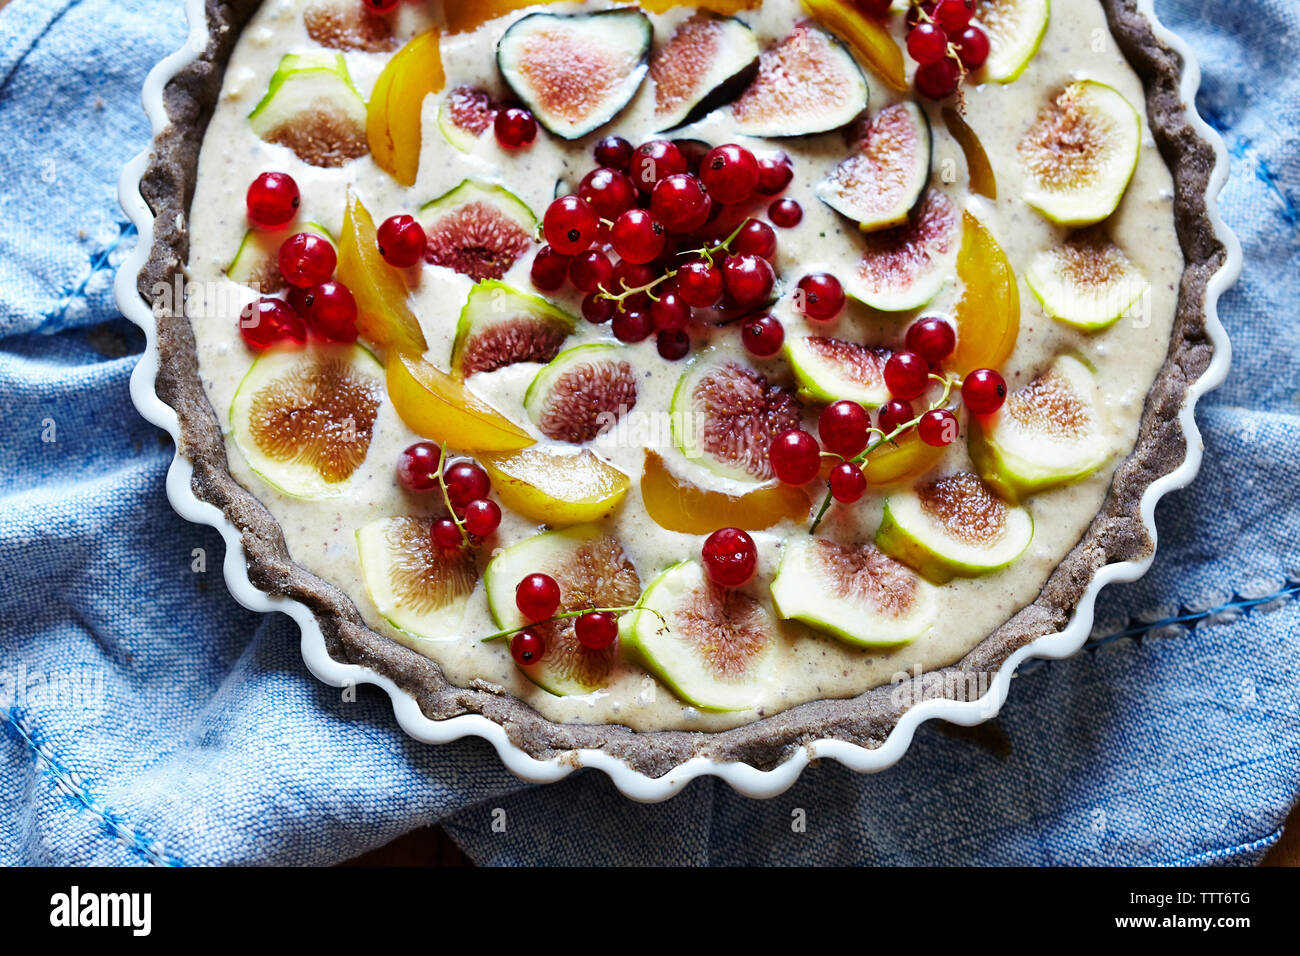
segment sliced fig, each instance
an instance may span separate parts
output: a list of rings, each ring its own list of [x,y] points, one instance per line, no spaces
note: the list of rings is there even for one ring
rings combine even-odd
[[[303,350],[270,351],[257,359],[239,386],[229,412],[234,441],[252,468],[266,483],[287,496],[309,499],[333,497],[346,493],[348,481],[366,459],[376,419],[384,397],[384,370],[369,352],[358,346],[318,346]]]
[[[498,67],[507,85],[548,131],[566,140],[580,139],[614,119],[634,97],[646,77],[654,28],[644,13],[631,7],[583,14],[534,13],[518,20],[502,35],[497,52]]]
[[[534,243],[538,221],[529,207],[503,187],[467,178],[454,189],[424,206],[420,213],[428,238],[426,262],[451,269],[478,281],[500,279]]]
[[[295,234],[305,232],[327,239],[333,245],[337,244],[326,228],[317,223],[309,222],[274,232],[251,230],[246,233],[234,259],[226,270],[227,277],[234,281],[251,287],[266,295],[273,295],[287,287],[279,268],[278,255],[279,249],[284,240]]]
[[[758,76],[732,106],[733,115],[740,131],[750,136],[767,138],[808,135],[827,132],[846,126],[868,107],[869,89],[861,70],[848,50],[840,41],[805,22],[797,24],[786,38],[761,54]]]
[[[1136,169],[1141,149],[1141,119],[1136,109],[1114,88],[1091,81],[1070,83],[1042,112],[1017,145],[1018,159],[1028,181],[1022,199],[1055,223],[1067,226],[1084,226],[1106,219],[1118,206]]]
[[[684,22],[652,58],[648,72],[655,85],[655,115],[658,128],[667,130],[690,124],[731,101],[749,86],[757,74],[760,49],[753,32],[744,22],[734,18],[720,18],[699,14]]]
[[[496,280],[487,280],[474,286],[460,315],[451,358],[451,368],[462,377],[494,370],[518,363],[548,363],[558,355],[565,340],[576,329],[576,318],[544,299],[518,291]]]
[[[773,478],[769,452],[772,440],[782,432],[801,426],[801,406],[790,391],[772,384],[760,373],[741,361],[709,349],[698,354],[681,377],[673,396],[670,416],[674,440],[680,451],[690,460],[723,477],[746,482],[764,482]]]
[[[989,39],[990,52],[983,69],[983,77],[998,83],[1009,83],[1019,78],[1036,54],[1047,29],[1050,17],[1050,0],[982,0],[977,9],[977,22],[984,30]]]
[[[885,108],[872,120],[854,155],[841,162],[833,173],[816,188],[818,197],[836,211],[856,222],[865,233],[903,225],[928,184],[930,173],[932,139],[929,121],[924,110],[916,102],[907,101]]]
[[[520,580],[533,573],[550,574],[561,588],[560,612],[633,606],[641,596],[641,582],[621,543],[595,526],[586,525],[537,535],[501,552],[488,564],[484,576],[487,598],[494,621],[501,629],[511,629],[528,624],[516,606],[515,593]],[[534,625],[533,629],[544,641],[544,654],[538,663],[521,669],[528,678],[552,694],[562,696],[587,694],[609,684],[619,667],[618,641],[595,651],[578,642],[572,618]]]
[[[363,581],[367,592],[379,613],[395,628],[416,638],[435,639],[457,635],[461,627],[468,598],[477,582],[477,570],[472,550],[466,548],[452,556],[434,546],[431,537],[431,520],[402,516],[374,521],[355,532]]]
[[[352,82],[343,54],[291,54],[283,57],[264,97],[248,117],[255,134],[264,140],[291,149],[304,163],[323,168],[339,167],[370,152],[366,132],[367,106]]]
[[[1102,414],[1100,391],[1093,371],[1073,356],[1060,355],[1046,372],[1009,394],[1001,411],[975,422],[970,438],[970,454],[982,477],[1006,499],[1015,502],[1036,493],[1084,479],[1108,462],[1114,451]]]
[[[928,481],[907,492],[891,495],[885,502],[883,517],[874,542],[879,549],[914,569],[934,584],[944,584],[956,577],[978,577],[1008,567],[1028,548],[1033,536],[1033,521],[1027,509],[1007,505],[978,475],[963,472]]]
[[[669,568],[648,586],[640,604],[645,609],[626,615],[619,632],[625,651],[670,688],[677,697],[703,710],[730,712],[749,710],[759,707],[777,676],[779,646],[776,621],[764,606],[742,591],[723,589],[708,581],[697,561],[686,561]]]
[[[538,373],[525,394],[524,405],[529,417],[548,438],[575,444],[587,443],[611,429],[636,405],[638,394],[636,369],[627,357],[627,350],[618,346],[595,344],[576,347],[561,353]]]
[[[463,85],[454,88],[447,94],[439,108],[438,119],[439,129],[450,144],[463,153],[471,153],[482,136],[493,124],[500,106],[485,90]]]
[[[388,52],[396,49],[397,44],[388,20],[349,0],[326,0],[304,9],[303,20],[308,36],[315,42],[326,48],[343,51],[358,51],[376,53]]]
[[[866,236],[864,253],[855,274],[849,274],[845,288],[849,295],[880,311],[897,312],[921,308],[938,294],[954,275],[960,246],[961,216],[951,200],[941,191],[929,189],[906,225]]]
[[[799,395],[804,401],[827,404],[843,399],[855,401],[868,407],[876,407],[889,400],[890,394],[884,382],[884,367],[891,354],[889,350],[871,347],[839,339],[819,336],[800,336],[787,339],[785,353],[800,386]]]
[[[936,620],[935,589],[902,564],[871,546],[850,547],[812,536],[796,536],[787,542],[785,553],[771,588],[778,615],[786,619],[797,620],[850,644],[866,647],[896,646],[909,643],[927,632]]]
[[[1087,331],[1097,331],[1111,326],[1146,295],[1149,285],[1143,275],[1119,247],[1111,242],[1102,227],[1094,227],[1069,236],[1061,245],[1038,254],[1026,272],[1026,280],[1047,314],[1060,321]]]

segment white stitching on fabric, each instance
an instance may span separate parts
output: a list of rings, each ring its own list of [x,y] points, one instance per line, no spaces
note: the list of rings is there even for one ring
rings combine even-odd
[[[37,768],[50,777],[57,792],[73,800],[83,809],[99,820],[106,831],[120,842],[140,855],[149,863],[156,866],[180,866],[184,863],[178,858],[165,852],[161,841],[149,839],[115,813],[100,806],[84,784],[84,776],[64,767],[49,747],[41,741],[17,708],[0,709],[0,723],[13,727],[18,736],[35,755]]]

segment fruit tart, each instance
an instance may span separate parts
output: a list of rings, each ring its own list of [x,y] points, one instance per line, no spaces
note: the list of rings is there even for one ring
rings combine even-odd
[[[1215,353],[1207,286],[1228,255],[1206,211],[1216,157],[1179,98],[1182,63],[1133,3],[1120,0],[729,0],[612,2],[238,0],[208,5],[209,46],[166,87],[169,116],[141,185],[158,219],[141,293],[184,287],[184,308],[158,308],[158,394],[176,410],[193,491],[240,530],[251,581],[313,610],[331,656],[390,678],[434,721],[477,713],[504,727],[513,746],[538,759],[599,750],[654,778],[697,756],[769,769],[818,739],[876,747],[921,696],[978,699],[1012,654],[1069,624],[1099,568],[1152,554],[1142,496],[1188,457],[1180,413]]]

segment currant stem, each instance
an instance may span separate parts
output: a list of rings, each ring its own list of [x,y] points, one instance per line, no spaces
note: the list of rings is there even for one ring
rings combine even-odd
[[[443,500],[450,516],[460,533],[464,545],[469,547],[472,543],[469,534],[461,518],[457,515],[451,502],[448,489],[445,480],[445,469],[448,456],[446,448],[443,448],[440,456],[438,472],[438,481]]]
[[[573,611],[559,613],[545,620],[534,622],[510,629],[497,632],[483,639],[480,643],[487,643],[507,639],[532,628],[563,620],[575,618],[594,613],[609,613],[621,615],[635,611],[648,611],[658,617],[663,624],[667,627],[667,622],[662,613],[652,608],[645,607],[639,604],[615,608],[589,608]]]
[[[887,435],[881,429],[873,427],[868,430],[868,434],[879,434],[883,437],[871,443],[860,453],[848,462],[861,465],[876,450],[887,443],[896,443],[896,439],[909,430],[917,426],[921,420],[928,412],[948,405],[953,389],[960,380],[957,376],[944,377],[931,373],[928,378],[944,385],[944,390],[938,401],[931,403],[926,412],[897,427]],[[809,530],[809,534],[815,534],[831,505],[833,497],[828,490]]]
[[[676,276],[680,270],[671,269],[647,284],[630,288],[622,278],[620,282],[623,291],[619,293],[612,293],[600,286],[599,297],[615,302],[620,312],[625,312],[625,302],[627,298],[642,293],[649,295],[652,300],[659,301],[653,294],[653,290]],[[737,238],[744,227],[743,222],[723,242],[711,247],[707,246],[679,252],[678,256],[700,256],[705,258],[712,267],[714,263],[714,256],[720,252],[730,252],[731,243]]]

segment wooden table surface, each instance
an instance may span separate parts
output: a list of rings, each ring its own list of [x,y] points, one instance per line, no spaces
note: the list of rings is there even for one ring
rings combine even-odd
[[[427,866],[450,867],[473,865],[439,827],[426,827],[412,832],[387,845],[348,862],[343,866]],[[1264,866],[1300,866],[1300,806],[1289,819],[1283,838],[1270,852],[1264,862]],[[0,8],[4,7],[10,0],[0,0]]]

